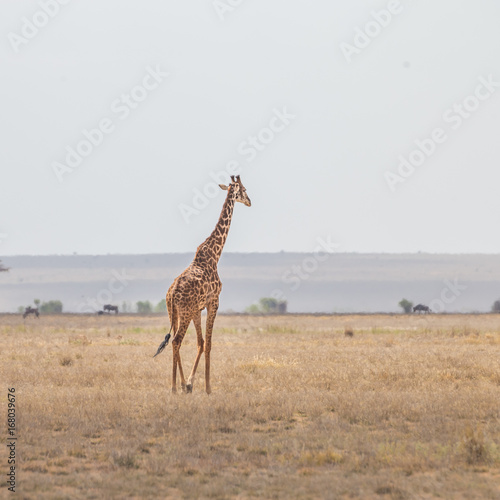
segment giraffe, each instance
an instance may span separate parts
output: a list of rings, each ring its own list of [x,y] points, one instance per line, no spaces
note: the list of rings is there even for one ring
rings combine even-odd
[[[219,297],[222,286],[217,270],[217,265],[227,238],[232,218],[235,202],[240,202],[249,207],[252,205],[239,176],[231,176],[231,182],[229,186],[220,184],[220,189],[228,191],[218,222],[214,230],[206,240],[198,247],[193,261],[173,282],[166,295],[166,303],[171,326],[169,332],[159,347],[154,357],[161,353],[168,343],[172,330],[174,335],[172,341],[173,355],[172,378],[172,393],[177,393],[176,378],[178,366],[182,392],[192,393],[195,374],[202,354],[205,353],[205,389],[207,394],[211,394],[210,375],[210,359],[212,331],[219,304]],[[197,336],[197,355],[191,372],[186,383],[181,363],[180,352],[181,344],[191,320],[194,324]],[[205,341],[202,334],[201,313],[206,307],[207,311]]]

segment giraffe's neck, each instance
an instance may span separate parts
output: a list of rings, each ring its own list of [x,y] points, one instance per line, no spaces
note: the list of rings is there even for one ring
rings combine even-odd
[[[198,263],[206,262],[210,264],[217,265],[227,238],[232,218],[235,201],[234,187],[230,186],[217,224],[214,230],[208,238],[198,247],[194,261]]]

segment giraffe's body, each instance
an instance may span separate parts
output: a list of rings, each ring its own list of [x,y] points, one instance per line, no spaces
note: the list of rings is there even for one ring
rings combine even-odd
[[[176,374],[178,365],[182,391],[191,392],[197,367],[203,351],[205,354],[205,380],[207,393],[211,393],[210,380],[210,358],[212,330],[219,304],[219,296],[222,288],[222,284],[217,271],[217,265],[228,234],[234,208],[235,202],[239,201],[250,207],[252,205],[238,176],[228,187],[221,185],[222,189],[229,190],[217,225],[211,235],[198,247],[194,260],[174,281],[167,293],[166,298],[167,308],[174,337],[172,341],[173,353],[172,392],[176,392]],[[196,360],[186,385],[180,357],[180,349],[183,338],[191,321],[193,321],[196,329],[198,350]],[[201,311],[207,309],[206,331],[205,342],[202,335],[201,318]],[[158,349],[158,355],[167,344],[170,337],[170,332]]]

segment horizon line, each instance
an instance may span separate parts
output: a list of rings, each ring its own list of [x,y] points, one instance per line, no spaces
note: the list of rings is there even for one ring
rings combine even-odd
[[[0,259],[23,257],[99,257],[122,256],[141,256],[180,255],[193,254],[196,252],[190,251],[185,251],[181,252],[163,252],[141,253],[84,253],[58,254],[54,253],[48,254],[14,254],[8,255],[4,254],[0,254]],[[491,252],[433,252],[427,251],[405,252],[379,252],[375,251],[371,252],[353,251],[328,252],[329,255],[386,255],[390,256],[405,255],[410,255],[414,256],[419,255],[450,256],[495,256],[500,255],[500,249],[497,253]],[[270,255],[287,254],[300,254],[307,255],[314,254],[314,251],[307,252],[301,251],[282,250],[278,251],[254,251],[250,252],[228,251],[223,253],[222,256],[230,254],[233,255],[259,255],[266,254]]]

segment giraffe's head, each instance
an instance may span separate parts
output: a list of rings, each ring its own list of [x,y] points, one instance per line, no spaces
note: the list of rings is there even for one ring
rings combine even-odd
[[[235,194],[235,201],[240,202],[249,207],[251,206],[251,201],[247,194],[246,189],[243,185],[241,181],[239,174],[238,176],[231,176],[232,181],[229,187],[223,184],[219,185],[221,189],[226,190],[230,190],[232,189]]]

